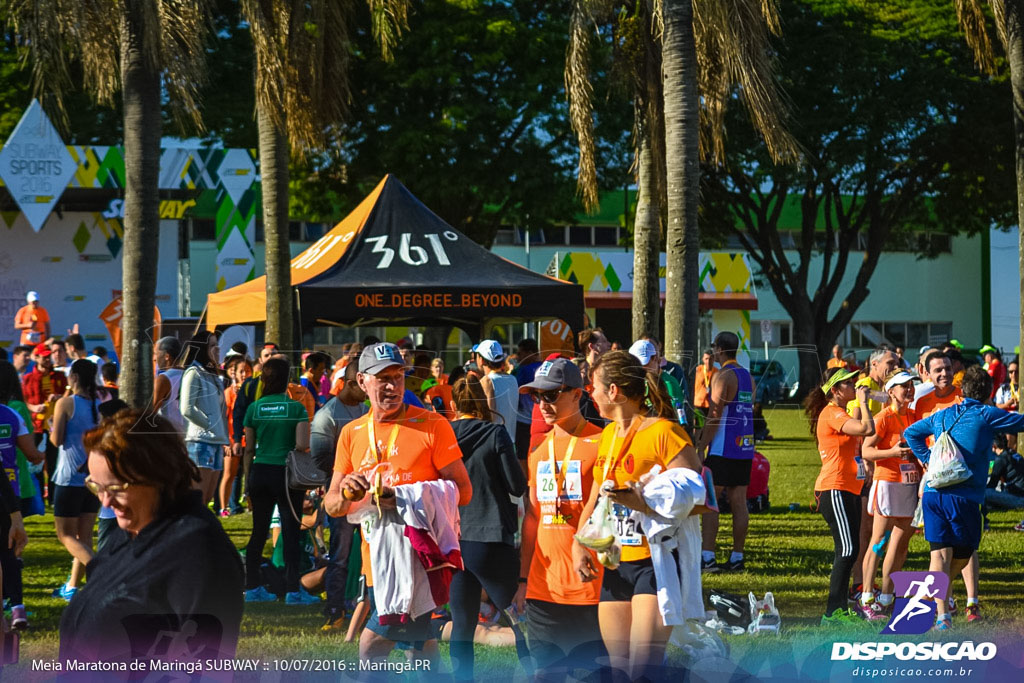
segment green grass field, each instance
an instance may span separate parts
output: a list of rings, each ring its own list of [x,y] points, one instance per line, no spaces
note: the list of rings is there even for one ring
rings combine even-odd
[[[752,515],[746,548],[747,572],[704,576],[704,590],[715,588],[740,593],[774,591],[785,630],[780,637],[727,637],[734,661],[757,662],[762,655],[776,654],[783,643],[795,650],[811,647],[829,634],[817,625],[824,608],[833,553],[831,537],[822,516],[808,509],[820,462],[802,414],[793,407],[776,407],[765,413],[774,438],[758,447],[771,463],[770,495],[773,508],[767,513]],[[1024,611],[1022,607],[1022,577],[1024,573],[1024,535],[1011,529],[1024,512],[992,512],[991,531],[984,533],[981,549],[981,601],[985,621],[970,628],[971,637],[1024,633]],[[64,602],[49,595],[65,578],[71,561],[55,538],[51,517],[31,517],[26,524],[31,542],[25,552],[25,600],[31,615],[31,629],[23,636],[20,666],[10,672],[17,681],[19,671],[27,673],[31,659],[55,659],[58,649],[58,626]],[[267,659],[295,657],[354,658],[355,646],[342,643],[342,634],[321,635],[322,618],[317,607],[291,607],[279,603],[250,605],[246,610],[237,656]],[[477,677],[497,676],[507,678],[517,667],[513,648],[479,648]],[[236,546],[242,547],[248,538],[251,516],[243,515],[227,519],[224,525]],[[912,540],[906,570],[927,570],[928,548],[921,535]],[[718,550],[720,563],[731,547],[731,520],[723,515]],[[882,627],[868,623],[851,627],[842,637],[870,638]],[[954,621],[954,634],[963,639],[968,628],[961,618]],[[962,605],[965,601],[962,581],[953,585]],[[799,509],[790,513],[789,503],[799,503]]]

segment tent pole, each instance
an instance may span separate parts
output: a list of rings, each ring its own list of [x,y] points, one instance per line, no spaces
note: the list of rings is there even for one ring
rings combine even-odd
[[[195,328],[193,330],[192,336],[194,337],[198,332],[201,328],[203,320],[206,316],[209,304],[209,300],[207,297],[207,301],[201,314],[197,321]]]

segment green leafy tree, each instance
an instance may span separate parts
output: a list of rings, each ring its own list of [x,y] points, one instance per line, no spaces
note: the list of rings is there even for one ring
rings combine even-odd
[[[133,2],[126,0],[10,0],[7,9],[13,30],[31,56],[34,93],[53,105],[54,112],[67,129],[65,92],[71,91],[79,73],[73,66],[77,60],[84,90],[102,104],[113,105],[120,91],[123,120],[125,179],[123,269],[123,332],[121,397],[133,406],[145,406],[152,396],[152,330],[158,256],[159,204],[158,180],[162,129],[162,99],[165,94],[173,114],[183,129],[200,125],[197,91],[206,76],[204,41],[208,28],[208,8],[204,2]]]
[[[764,281],[793,320],[793,340],[800,350],[800,385],[804,392],[819,382],[823,359],[869,293],[871,279],[887,246],[913,239],[923,230],[950,234],[975,232],[1012,221],[1012,190],[1002,169],[1011,167],[1011,145],[999,143],[1010,124],[1001,79],[978,78],[949,8],[924,0],[879,4],[825,0],[802,0],[785,4],[786,41],[777,43],[784,89],[792,99],[793,131],[807,158],[801,167],[774,165],[764,143],[739,115],[728,117],[730,140],[722,167],[705,166],[702,187],[702,220],[710,239],[734,239],[748,252]],[[786,245],[779,231],[779,219],[785,202],[799,202],[802,223],[795,245]],[[842,285],[848,273],[854,273],[853,286]],[[842,59],[835,59],[836,45],[843,46]],[[924,255],[935,253],[922,244]]]

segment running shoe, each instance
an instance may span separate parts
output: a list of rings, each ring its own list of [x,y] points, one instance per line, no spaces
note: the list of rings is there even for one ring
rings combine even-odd
[[[339,616],[337,617],[331,616],[321,628],[321,631],[326,633],[331,632],[346,631],[347,625],[347,619],[343,616]]]
[[[831,615],[824,615],[821,619],[820,626],[847,626],[861,623],[862,620],[855,611],[848,609],[844,609],[840,608],[835,610]]]
[[[1021,520],[1023,521],[1017,523],[1013,528],[1013,530],[1020,532],[1024,532],[1024,520]]]
[[[721,567],[717,563],[716,558],[711,560],[702,560],[701,567],[701,573],[717,573],[721,571]]]
[[[951,595],[948,599],[948,613],[952,616],[956,614],[958,610],[956,598]]]
[[[932,629],[932,630],[937,631],[947,631],[952,629],[951,618],[947,615],[937,619]]]
[[[66,582],[52,592],[52,597],[62,598],[65,602],[69,602],[79,590],[78,587],[70,587]]]
[[[232,513],[228,508],[224,508],[220,510],[219,516],[223,518],[229,517],[233,514]]]
[[[980,613],[980,604],[968,604],[965,609],[968,624],[982,620],[982,616]]]
[[[29,625],[26,609],[23,605],[17,605],[12,607],[11,612],[11,628],[16,631],[27,629]]]
[[[259,587],[245,591],[245,602],[273,602],[278,600],[277,596],[270,592],[263,586],[259,586]]]
[[[866,604],[860,603],[857,611],[865,620],[872,621],[882,620],[887,618],[881,606],[875,601],[873,600]]]
[[[320,597],[308,593],[304,588],[300,587],[297,591],[290,592],[286,594],[285,602],[289,605],[304,605],[319,604],[321,601]]]
[[[731,561],[726,563],[723,569],[728,572],[738,572],[745,571],[745,566],[744,559],[741,559],[735,562]]]

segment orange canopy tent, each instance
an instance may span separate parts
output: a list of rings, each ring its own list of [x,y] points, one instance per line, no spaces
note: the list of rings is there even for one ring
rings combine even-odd
[[[583,287],[534,272],[506,260],[481,247],[433,213],[390,174],[345,219],[291,262],[291,281],[298,310],[297,320],[304,330],[317,325],[375,325],[392,323],[454,325],[474,334],[485,322],[524,321],[559,318],[578,331],[583,323]],[[208,296],[207,327],[265,322],[266,278],[262,277]]]

